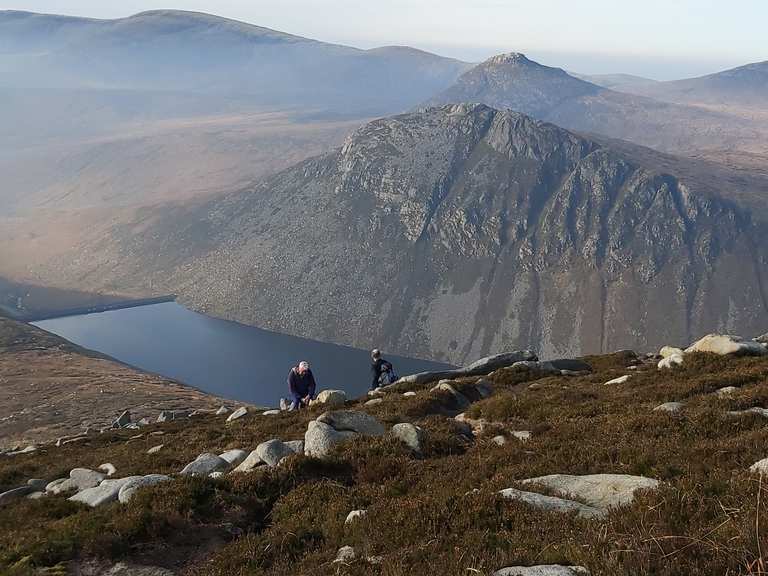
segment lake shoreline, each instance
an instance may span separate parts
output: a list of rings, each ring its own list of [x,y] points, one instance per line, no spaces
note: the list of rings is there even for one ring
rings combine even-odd
[[[176,301],[177,295],[166,295],[162,296],[124,300],[102,304],[59,309],[37,313],[15,309],[4,305],[0,305],[0,311],[8,316],[12,319],[29,323],[73,316],[79,316],[104,312]]]

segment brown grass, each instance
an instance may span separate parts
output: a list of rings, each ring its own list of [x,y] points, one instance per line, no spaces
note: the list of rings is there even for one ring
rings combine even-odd
[[[61,498],[22,502],[0,510],[0,572],[22,561],[16,571],[93,558],[125,559],[167,566],[198,575],[264,574],[273,576],[329,574],[403,576],[413,574],[488,574],[505,565],[558,563],[586,565],[595,575],[761,574],[768,540],[765,486],[746,468],[768,454],[766,421],[756,416],[732,418],[725,411],[768,404],[768,359],[689,356],[681,369],[659,372],[651,365],[641,367],[624,385],[606,386],[602,383],[624,372],[626,356],[588,358],[597,371],[584,377],[532,379],[531,373],[502,370],[491,376],[495,396],[475,403],[468,413],[494,423],[490,431],[471,441],[447,413],[455,413],[450,398],[419,389],[416,398],[392,393],[381,404],[363,408],[387,423],[412,420],[429,432],[423,455],[416,455],[390,437],[361,440],[341,446],[327,462],[296,455],[278,468],[212,480],[178,480],[149,489],[128,506],[113,504],[92,511]],[[128,442],[125,431],[101,435],[89,444],[0,460],[0,486],[9,487],[31,476],[54,478],[74,466],[93,466],[111,460],[122,474],[176,471],[199,453],[237,447],[248,449],[269,438],[300,439],[314,411],[272,417],[254,417],[228,427],[215,417],[152,427],[165,433]],[[604,520],[588,520],[540,511],[498,498],[496,492],[529,477],[553,473],[600,473],[642,474],[663,480],[661,489],[640,494],[631,506],[611,512]],[[487,441],[490,434],[522,429],[534,431],[530,442],[511,439],[502,447]],[[339,546],[353,545],[359,557],[348,565],[332,563]],[[652,412],[657,404],[675,400],[687,402],[679,414]],[[718,398],[712,392],[724,385],[740,386],[731,398]],[[369,513],[350,525],[343,524],[348,511],[363,508]],[[144,449],[162,441],[167,447],[158,456],[147,456]],[[380,564],[365,560],[380,555]]]

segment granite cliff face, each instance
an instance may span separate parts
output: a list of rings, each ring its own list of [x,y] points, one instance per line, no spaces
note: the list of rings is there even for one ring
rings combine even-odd
[[[646,350],[661,343],[689,341],[704,332],[734,329],[758,333],[768,321],[766,251],[758,240],[765,232],[731,202],[693,189],[675,177],[658,173],[632,161],[631,155],[518,113],[465,103],[370,122],[348,138],[342,149],[304,162],[256,186],[198,205],[148,211],[136,222],[114,230],[106,241],[81,247],[76,261],[57,263],[57,270],[69,270],[79,281],[100,279],[104,288],[172,290],[196,309],[268,328],[328,340],[460,362],[501,350],[534,345],[542,357],[633,347]]]

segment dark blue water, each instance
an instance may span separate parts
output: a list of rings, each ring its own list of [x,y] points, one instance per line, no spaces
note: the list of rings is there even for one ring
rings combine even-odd
[[[34,324],[84,347],[104,353],[130,365],[174,379],[216,395],[266,406],[277,406],[280,396],[287,396],[286,378],[291,367],[301,360],[309,361],[319,389],[343,389],[352,397],[364,394],[370,385],[369,370],[369,351],[294,337],[209,317],[193,312],[174,302],[40,321]],[[387,355],[384,349],[384,356],[391,361],[399,375],[443,368],[446,364]]]

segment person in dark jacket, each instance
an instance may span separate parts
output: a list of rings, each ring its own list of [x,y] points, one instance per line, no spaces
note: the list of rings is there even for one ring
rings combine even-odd
[[[393,367],[391,363],[383,359],[380,350],[374,349],[371,353],[372,360],[371,367],[372,382],[371,383],[371,391],[383,385],[390,383],[391,379],[387,379],[386,381],[382,381],[382,375],[391,375],[394,377]]]
[[[302,407],[308,407],[310,402],[315,396],[316,385],[314,377],[309,367],[309,363],[305,361],[301,361],[298,365],[292,368],[288,376],[288,384],[290,393],[293,400],[289,410],[296,410]]]

